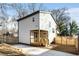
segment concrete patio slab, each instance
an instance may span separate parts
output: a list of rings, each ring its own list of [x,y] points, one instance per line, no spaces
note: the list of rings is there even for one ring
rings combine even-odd
[[[29,56],[30,55],[35,56],[74,56],[74,54],[67,53],[58,51],[46,49],[44,48],[36,47],[25,45],[19,44],[17,44],[12,46],[17,47],[23,49],[23,51],[26,55],[28,51]]]

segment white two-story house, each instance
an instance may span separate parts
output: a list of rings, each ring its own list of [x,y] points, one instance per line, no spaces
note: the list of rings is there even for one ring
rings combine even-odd
[[[37,11],[35,12],[34,12],[24,17],[17,20],[18,21],[19,35],[19,42],[21,43],[30,44],[37,43],[41,45],[50,44],[53,42],[56,36],[56,27],[57,27],[55,22],[53,18],[52,17],[50,12],[41,11]]]

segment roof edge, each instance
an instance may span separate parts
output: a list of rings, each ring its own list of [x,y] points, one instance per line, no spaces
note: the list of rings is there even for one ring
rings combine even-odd
[[[39,10],[37,11],[36,11],[28,15],[21,18],[17,19],[17,21],[21,21],[23,19],[27,18],[36,14],[40,12]]]

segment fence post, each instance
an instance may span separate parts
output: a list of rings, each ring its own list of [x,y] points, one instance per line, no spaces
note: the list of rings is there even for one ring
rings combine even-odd
[[[76,48],[78,55],[79,53],[79,35],[78,33],[78,38],[76,40]]]

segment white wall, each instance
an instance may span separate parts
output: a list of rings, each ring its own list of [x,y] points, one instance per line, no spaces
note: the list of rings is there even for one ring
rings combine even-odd
[[[19,22],[19,42],[23,43],[30,44],[30,30],[34,30],[38,29],[39,25],[38,27],[39,22],[38,24],[39,14],[35,14],[35,15],[27,18],[20,21]],[[33,23],[32,19],[33,21],[33,16],[35,21]]]
[[[49,14],[51,13],[40,13],[40,29],[45,30],[49,31],[48,32],[48,35],[49,43],[53,41],[54,37],[56,37],[56,24],[51,15]],[[55,33],[52,32],[52,27],[54,29]],[[49,26],[49,24],[50,24],[50,25]]]
[[[49,14],[51,13],[41,13],[39,14],[40,13],[36,14],[35,15],[27,18],[23,20],[19,21],[19,42],[23,43],[30,44],[30,30],[38,30],[39,28],[40,25],[40,30],[47,30],[48,31],[48,35],[49,43],[53,41],[53,40],[56,35],[56,24],[51,15]],[[55,33],[52,32],[52,27],[54,29]],[[32,19],[33,21],[33,16],[34,18],[35,21],[33,23]],[[50,27],[49,25],[50,23]],[[40,24],[39,25],[39,23],[40,23]]]
[[[49,21],[48,23],[48,14],[44,13],[40,13],[40,29],[43,30],[47,30],[47,32],[49,27],[48,26]]]

